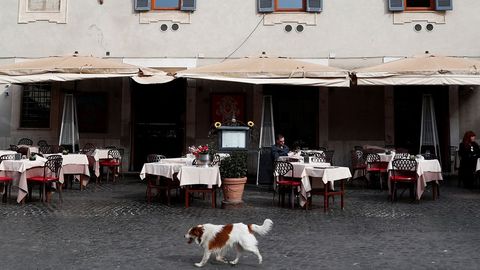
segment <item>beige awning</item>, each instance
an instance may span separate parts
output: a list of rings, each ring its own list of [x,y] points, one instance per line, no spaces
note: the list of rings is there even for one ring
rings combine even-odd
[[[199,67],[178,72],[175,76],[181,78],[204,79],[247,83],[254,84],[277,84],[294,85],[317,86],[344,87],[349,87],[349,80],[348,71],[340,69],[287,58],[271,58],[264,56],[263,57],[247,58],[226,61],[221,63]]]
[[[53,81],[67,81],[88,79],[101,78],[126,77],[132,77],[132,79],[142,81],[144,78],[155,77],[155,80],[151,79],[155,83],[162,83],[170,81],[174,79],[172,76],[168,76],[165,72],[147,68],[140,67],[111,60],[99,58],[91,56],[82,56],[72,55],[74,56],[51,57],[35,59],[17,63],[4,65],[0,66],[0,83],[27,83]]]
[[[425,55],[402,59],[375,66],[359,69],[352,72],[358,85],[480,85],[480,61],[454,57],[438,56],[428,54]]]

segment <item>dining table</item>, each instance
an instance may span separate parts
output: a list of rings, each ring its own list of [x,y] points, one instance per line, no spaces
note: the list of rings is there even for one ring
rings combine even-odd
[[[61,155],[63,159],[62,164],[62,170],[64,175],[75,175],[79,177],[80,181],[80,188],[81,190],[86,187],[89,182],[90,178],[90,173],[88,160],[87,155],[83,154],[70,154],[62,155],[60,152],[55,154],[44,154],[44,157],[47,158],[52,155]]]
[[[324,198],[324,211],[327,211],[329,207],[328,197],[336,195],[341,195],[341,208],[344,209],[344,181],[352,177],[349,167],[331,166],[314,166],[312,167],[308,166],[303,170],[301,177],[301,189],[300,204],[302,207],[307,203],[308,199],[311,195],[312,187],[321,187]],[[335,190],[335,186],[334,182],[340,181],[340,186],[339,190]]]
[[[27,178],[38,175],[43,175],[44,169],[44,165],[47,159],[37,156],[35,160],[26,159],[14,160],[3,160],[0,164],[0,175],[3,176],[12,177],[13,181],[12,186],[18,188],[17,202],[21,203],[28,193],[28,189]],[[59,182],[63,184],[64,180],[63,169],[61,168],[58,176],[59,178]]]
[[[424,192],[428,182],[433,182],[438,185],[443,179],[442,173],[442,169],[440,163],[438,159],[426,160],[420,157],[415,159],[417,162],[416,175],[417,173],[416,192],[416,199],[420,200]],[[390,181],[388,181],[388,185],[389,195],[392,196],[392,190]],[[389,173],[393,169],[392,162],[389,162],[388,167]]]
[[[171,158],[167,159],[163,159],[158,162],[146,163],[144,164],[140,173],[140,179],[145,179],[147,175],[152,175],[161,176],[172,179],[176,173],[176,176],[180,182],[180,186],[193,185],[206,185],[210,188],[214,185],[221,186],[221,178],[219,168],[218,166],[205,167],[192,165],[193,158]]]

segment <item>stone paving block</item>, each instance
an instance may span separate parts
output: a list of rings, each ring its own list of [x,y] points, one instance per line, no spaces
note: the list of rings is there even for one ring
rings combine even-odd
[[[235,268],[212,260],[203,268],[210,269],[427,269],[478,269],[480,264],[480,211],[479,207],[480,191],[461,189],[453,185],[441,186],[441,197],[433,202],[430,192],[426,194],[420,203],[411,203],[407,196],[394,203],[388,201],[386,191],[367,189],[347,189],[345,210],[341,210],[339,197],[332,205],[332,209],[324,214],[322,196],[315,197],[313,210],[282,208],[272,202],[272,194],[268,189],[248,186],[244,195],[245,207],[238,209],[212,209],[209,202],[196,199],[190,208],[185,209],[183,201],[174,202],[171,207],[159,202],[145,203],[145,183],[132,176],[118,184],[105,183],[95,188],[93,183],[84,191],[69,189],[64,192],[64,203],[59,203],[56,195],[52,203],[46,204],[36,201],[18,205],[12,200],[6,204],[0,204],[0,257],[1,269],[197,269],[192,265],[201,259],[203,252],[201,248],[193,244],[189,245],[183,236],[191,226],[204,223],[221,224],[239,222],[261,224],[266,217],[274,220],[273,230],[265,236],[258,236],[260,250],[264,258],[263,265],[258,265],[255,255],[246,253]],[[234,256],[232,251],[227,257]]]

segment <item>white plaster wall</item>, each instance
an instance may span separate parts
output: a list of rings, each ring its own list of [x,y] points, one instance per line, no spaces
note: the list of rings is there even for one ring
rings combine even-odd
[[[103,6],[96,1],[68,0],[67,24],[48,23],[44,21],[18,25],[18,0],[4,0],[0,12],[0,34],[7,42],[0,44],[0,57],[33,57],[68,54],[78,51],[82,54],[91,54],[104,57],[106,51],[110,52],[112,57],[195,57],[200,53],[206,58],[224,58],[235,50],[252,31],[252,35],[232,57],[239,57],[258,54],[265,50],[268,54],[303,58],[327,58],[332,51],[338,59],[361,59],[365,57],[406,56],[422,53],[426,50],[437,54],[471,56],[480,56],[480,46],[474,46],[480,38],[480,31],[475,27],[480,21],[480,3],[476,0],[467,0],[455,1],[453,11],[446,11],[445,24],[434,24],[434,30],[430,32],[423,30],[417,33],[413,29],[413,23],[393,24],[393,14],[387,10],[387,1],[369,0],[358,1],[346,0],[324,1],[324,11],[316,16],[316,25],[306,25],[303,33],[293,32],[287,33],[283,30],[284,24],[264,25],[261,21],[262,15],[256,12],[256,0],[197,0],[197,10],[191,15],[190,24],[181,24],[178,31],[160,31],[160,24],[165,23],[170,27],[172,22],[161,22],[146,24],[139,24],[139,14],[133,11],[133,0],[104,1]],[[259,22],[258,29],[253,30]],[[424,26],[426,22],[418,22]]]

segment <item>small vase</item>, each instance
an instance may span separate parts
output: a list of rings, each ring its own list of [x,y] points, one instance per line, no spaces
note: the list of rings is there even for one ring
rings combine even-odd
[[[198,161],[198,166],[203,167],[209,167],[210,159],[210,155],[208,154],[199,154],[197,161]]]

